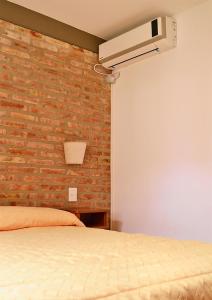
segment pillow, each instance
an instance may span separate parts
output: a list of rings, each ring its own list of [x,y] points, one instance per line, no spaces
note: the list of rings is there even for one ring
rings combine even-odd
[[[61,210],[51,208],[35,207],[8,206],[0,206],[0,230],[2,231],[18,229],[30,227],[35,227],[58,226],[79,226],[83,227],[84,225],[75,215],[69,212]]]

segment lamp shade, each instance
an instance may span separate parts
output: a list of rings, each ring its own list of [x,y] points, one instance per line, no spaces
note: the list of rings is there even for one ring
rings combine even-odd
[[[64,142],[64,146],[65,160],[66,164],[81,164],[83,163],[86,147],[86,142]]]

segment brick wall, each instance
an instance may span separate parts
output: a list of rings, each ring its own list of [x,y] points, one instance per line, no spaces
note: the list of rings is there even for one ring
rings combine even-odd
[[[94,207],[110,208],[110,86],[104,82],[104,78],[93,71],[93,66],[97,60],[97,55],[91,52],[0,20],[0,205],[23,205],[61,207],[71,206]],[[65,165],[63,147],[63,141],[87,141],[88,144],[83,165]],[[78,187],[78,203],[68,203],[68,187]]]

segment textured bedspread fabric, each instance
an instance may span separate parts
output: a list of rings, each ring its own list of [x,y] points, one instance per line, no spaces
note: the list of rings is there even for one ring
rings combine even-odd
[[[63,226],[64,227],[46,227],[21,229],[7,232],[0,232],[0,300],[72,300],[93,299],[120,300],[118,299],[165,300],[212,300],[212,245],[203,243],[171,240],[135,234],[120,233],[103,230]]]

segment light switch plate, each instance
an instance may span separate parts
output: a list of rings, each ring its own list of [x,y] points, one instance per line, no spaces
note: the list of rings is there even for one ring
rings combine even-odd
[[[77,201],[77,188],[69,188],[69,197],[68,201],[70,202],[74,202]]]

